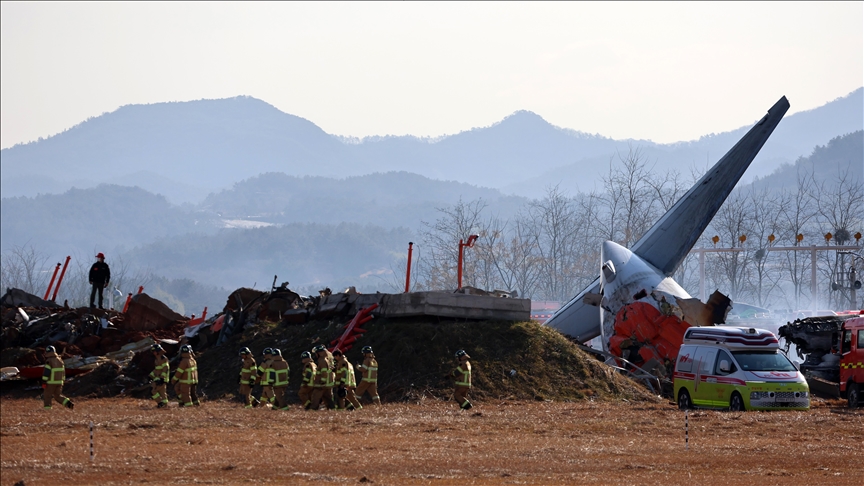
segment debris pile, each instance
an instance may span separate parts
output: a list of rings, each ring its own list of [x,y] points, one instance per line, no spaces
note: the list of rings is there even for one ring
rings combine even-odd
[[[469,302],[490,297],[440,292],[393,295],[321,291],[319,296],[303,297],[287,288],[287,283],[266,292],[241,287],[228,297],[224,311],[208,319],[181,317],[156,300],[141,293],[133,298],[125,314],[84,308],[3,306],[3,365],[35,369],[41,377],[42,352],[48,344],[54,345],[66,363],[68,396],[92,395],[97,397],[143,393],[154,358],[147,350],[152,343],[160,342],[170,356],[176,356],[180,345],[189,343],[198,355],[199,392],[212,398],[229,397],[237,392],[238,349],[248,346],[258,358],[265,347],[280,348],[290,366],[289,401],[298,402],[296,391],[300,381],[300,354],[321,343],[329,347],[339,342],[353,364],[360,360],[360,344],[373,346],[379,361],[379,395],[388,401],[448,398],[454,384],[447,376],[454,365],[453,352],[464,347],[474,359],[474,398],[554,400],[606,399],[655,400],[649,392],[580,350],[557,331],[526,320],[531,303],[527,304],[525,320],[490,320],[442,317],[453,311],[452,299]],[[495,298],[499,302],[521,309],[524,299]]]
[[[177,338],[182,335],[189,319],[172,311],[161,302],[143,293],[133,296],[125,313],[108,310],[62,306],[17,289],[9,289],[2,298],[2,349],[0,353],[0,368],[17,371],[4,374],[4,379],[41,379],[45,347],[53,344],[64,361],[71,388],[70,394],[76,396],[75,389],[84,389],[74,385],[80,374],[88,377],[83,381],[109,385],[118,377],[105,378],[107,369],[121,370],[132,364],[136,355],[148,350],[151,345],[158,341],[168,344],[177,343]],[[100,396],[110,395],[114,389],[109,387],[96,394]],[[87,373],[95,370],[104,370],[100,373]]]

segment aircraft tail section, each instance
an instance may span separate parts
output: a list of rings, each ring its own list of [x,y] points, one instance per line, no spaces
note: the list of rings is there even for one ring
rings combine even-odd
[[[668,276],[674,273],[727,198],[787,111],[790,105],[784,96],[771,107],[766,115],[758,122],[683,196],[652,227],[630,250]],[[596,306],[600,285],[599,278],[552,315],[545,324],[584,342],[601,334],[600,312]]]

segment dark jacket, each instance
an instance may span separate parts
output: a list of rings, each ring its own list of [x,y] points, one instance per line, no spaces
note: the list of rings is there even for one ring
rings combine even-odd
[[[89,280],[93,285],[104,286],[110,281],[110,270],[108,265],[102,261],[97,261],[92,266],[89,273]]]

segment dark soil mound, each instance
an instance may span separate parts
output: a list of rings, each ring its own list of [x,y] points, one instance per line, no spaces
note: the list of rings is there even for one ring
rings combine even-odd
[[[372,346],[379,364],[379,393],[385,401],[416,400],[422,397],[447,398],[452,392],[453,382],[445,376],[456,367],[454,353],[462,348],[472,357],[473,381],[472,397],[482,399],[580,400],[585,398],[647,400],[655,399],[644,388],[616,373],[579,349],[558,332],[532,322],[423,321],[414,319],[381,319],[365,324],[367,331],[346,355],[353,364],[361,361],[360,349],[365,345]],[[298,401],[296,391],[300,382],[300,353],[320,343],[328,345],[342,333],[345,321],[329,321],[293,326],[263,323],[231,339],[223,345],[206,350],[198,358],[200,388],[211,398],[229,396],[237,391],[240,365],[238,354],[240,348],[249,347],[259,362],[264,347],[279,347],[291,367],[289,400]]]
[[[101,365],[90,372],[70,378],[65,384],[63,389],[64,395],[71,397],[87,396],[97,398],[116,396],[125,390],[136,385],[135,381],[121,374],[121,368],[115,363],[109,362]]]

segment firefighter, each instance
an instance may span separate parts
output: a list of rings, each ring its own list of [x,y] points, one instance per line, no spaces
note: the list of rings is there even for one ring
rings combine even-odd
[[[191,372],[192,382],[190,388],[190,397],[194,406],[200,406],[200,403],[197,391],[198,383],[198,375],[197,362],[195,358],[195,353],[191,346],[188,346],[189,350],[189,355],[191,366]]]
[[[240,350],[239,355],[242,361],[239,378],[240,388],[240,395],[243,396],[245,408],[256,407],[261,403],[251,395],[252,387],[254,384],[258,369],[256,362],[249,348],[245,347]]]
[[[62,389],[65,378],[65,367],[63,362],[57,353],[55,347],[50,345],[45,348],[45,355],[46,361],[44,368],[42,380],[43,396],[44,409],[52,409],[52,399],[56,400],[60,404],[70,409],[74,409],[74,403],[68,398],[62,395]]]
[[[470,357],[464,350],[459,350],[455,353],[455,357],[459,364],[457,368],[450,374],[455,380],[454,398],[460,406],[461,410],[467,410],[473,407],[467,396],[471,386],[471,366],[469,361]]]
[[[317,410],[322,400],[328,409],[335,409],[335,403],[333,399],[334,374],[333,369],[334,362],[332,354],[328,351],[324,345],[319,345],[312,349],[316,360],[317,370],[317,374],[311,399],[311,409]]]
[[[269,375],[268,381],[272,382],[276,404],[273,409],[287,410],[288,408],[286,393],[287,387],[289,380],[289,366],[282,356],[280,349],[271,349],[272,357],[272,362],[268,371]]]
[[[317,365],[313,362],[311,354],[309,351],[304,351],[301,355],[301,359],[304,367],[302,373],[301,385],[298,393],[302,405],[306,410],[311,409],[311,398],[314,387],[314,383],[317,376]]]
[[[337,409],[353,410],[363,408],[357,399],[355,394],[356,382],[355,375],[353,367],[340,350],[336,349],[333,354],[336,364],[335,380]],[[346,401],[348,402],[346,407]]]
[[[371,346],[365,346],[361,349],[364,356],[364,361],[356,366],[357,370],[361,372],[362,379],[356,390],[356,396],[358,400],[363,397],[364,393],[368,392],[374,404],[381,405],[380,399],[378,395],[377,386],[378,364],[376,360]]]
[[[181,360],[175,372],[175,374],[171,379],[171,383],[174,384],[174,389],[177,394],[181,407],[189,407],[193,406],[193,401],[191,395],[191,388],[194,383],[193,373],[196,372],[195,368],[194,359],[191,355],[191,346],[184,345],[180,347]]]
[[[272,349],[268,347],[263,350],[262,354],[263,358],[261,363],[258,367],[257,376],[258,374],[258,382],[262,387],[260,398],[260,401],[268,408],[272,407],[275,401],[275,397],[272,382],[269,381],[269,369],[272,362]]]
[[[157,403],[157,408],[164,408],[168,406],[167,384],[170,378],[170,365],[164,349],[160,344],[155,344],[151,346],[151,351],[154,356],[154,369],[150,372],[149,377],[151,381],[152,397]]]

